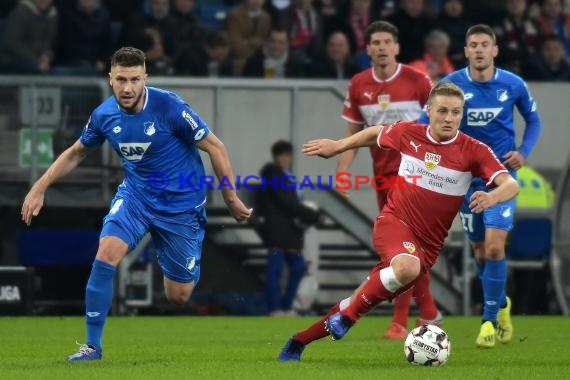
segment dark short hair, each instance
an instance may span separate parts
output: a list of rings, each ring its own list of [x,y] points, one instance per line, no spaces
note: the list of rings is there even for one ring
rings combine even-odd
[[[128,67],[141,66],[145,67],[145,55],[143,51],[139,49],[132,47],[123,47],[114,52],[114,53],[111,57],[111,67],[119,66]]]
[[[225,31],[217,30],[213,30],[207,33],[206,40],[206,46],[210,48],[229,47],[230,44],[228,35]]]
[[[271,28],[270,33],[288,33],[287,29],[280,27],[273,27],[275,28]]]
[[[461,88],[450,81],[444,81],[436,84],[432,89],[429,96],[428,102],[431,106],[434,96],[447,96],[458,97],[464,101],[464,93]]]
[[[564,42],[562,38],[556,35],[552,34],[547,34],[549,35],[544,36],[540,44],[541,48],[544,47],[545,44],[549,42],[556,42],[561,44],[564,45]]]
[[[398,28],[394,25],[386,21],[374,21],[366,27],[365,31],[365,35],[366,43],[370,45],[372,34],[380,32],[385,32],[391,34],[393,37],[395,42],[398,42],[398,38],[399,34]]]
[[[283,140],[279,140],[272,145],[271,150],[272,156],[275,157],[284,154],[291,154],[293,150],[292,144],[288,141]]]
[[[465,38],[466,43],[467,43],[467,39],[472,35],[479,34],[485,34],[491,37],[492,40],[495,45],[496,43],[496,36],[493,30],[489,25],[483,24],[477,24],[472,26],[467,30]]]

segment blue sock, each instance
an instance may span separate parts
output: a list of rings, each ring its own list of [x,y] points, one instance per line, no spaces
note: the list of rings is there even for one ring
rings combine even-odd
[[[281,276],[283,267],[284,253],[282,250],[276,249],[271,249],[268,251],[267,266],[267,276],[266,280],[267,300],[268,311],[271,313],[279,308],[279,301],[281,292],[280,290]]]
[[[299,252],[300,253],[286,253],[285,256],[287,263],[289,267],[289,279],[286,291],[284,296],[282,300],[282,310],[291,310],[292,308],[293,302],[296,296],[299,285],[306,271],[306,265],[305,260],[303,254]]]
[[[86,312],[87,344],[92,345],[100,349],[102,347],[101,343],[101,339],[106,317],[111,306],[113,295],[113,291],[114,275],[116,271],[116,267],[107,263],[96,259],[93,264],[91,273],[86,288]]]
[[[500,260],[486,260],[485,267],[482,280],[484,292],[484,301],[483,320],[486,321],[497,322],[497,314],[505,296],[504,289],[505,291],[507,269],[506,264],[506,259],[504,258]]]

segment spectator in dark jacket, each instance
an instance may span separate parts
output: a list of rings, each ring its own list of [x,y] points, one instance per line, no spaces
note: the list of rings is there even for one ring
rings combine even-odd
[[[424,39],[433,26],[432,20],[425,10],[425,0],[399,0],[398,4],[398,8],[394,14],[386,19],[399,29],[399,38],[400,50],[399,59],[402,63],[406,63],[422,57],[424,49]]]
[[[202,77],[228,77],[233,76],[233,61],[230,55],[230,44],[228,36],[225,31],[213,30],[207,34],[205,45],[200,44],[187,47],[181,51],[175,60],[175,74]]]
[[[243,0],[241,4],[233,8],[229,13],[227,19],[227,28],[234,61],[234,72],[241,73],[247,60],[255,53],[257,49],[263,45],[267,39],[271,26],[271,17],[263,8],[264,0]]]
[[[173,0],[171,13],[173,21],[175,34],[174,37],[174,54],[176,55],[180,53],[180,51],[188,47],[203,44],[205,39],[205,33],[200,26],[198,17],[195,10],[197,0]]]
[[[529,16],[528,11],[528,0],[506,0],[506,14],[494,27],[498,42],[499,48],[498,64],[502,65],[507,69],[519,74],[525,61],[533,54],[538,52],[540,37],[541,37],[540,28],[537,21]]]
[[[145,30],[151,28],[158,31],[163,44],[164,52],[168,58],[173,57],[175,52],[175,39],[176,33],[174,20],[170,14],[169,0],[148,0],[148,6],[143,11],[133,12],[126,21],[122,30],[120,40],[124,46],[133,46],[135,42],[140,41],[141,35],[146,34]]]
[[[268,78],[298,78],[304,76],[304,63],[301,58],[296,55],[289,50],[288,36],[286,30],[272,30],[265,45],[257,50],[253,56],[248,59],[243,71],[243,76],[249,77]]]
[[[526,80],[547,81],[570,81],[570,66],[566,60],[563,40],[557,36],[547,36],[543,41],[541,47],[540,54],[531,57],[523,68],[523,75]]]
[[[0,50],[0,71],[17,73],[44,74],[50,71],[54,55],[55,41],[57,33],[58,17],[56,8],[52,5],[52,0],[23,0],[9,13],[4,31],[2,46]]]
[[[267,294],[268,308],[270,315],[276,316],[284,313],[292,314],[292,307],[300,282],[306,271],[306,266],[302,251],[305,226],[317,223],[320,218],[320,212],[306,206],[302,203],[292,180],[287,180],[286,176],[291,176],[290,169],[292,162],[292,145],[285,141],[278,141],[271,147],[273,162],[265,165],[260,172],[262,177],[275,182],[276,186],[267,186],[265,190],[260,189],[258,195],[257,212],[262,214],[266,220],[260,231],[265,246],[269,249],[267,263]],[[280,283],[284,261],[289,265],[289,279],[285,293],[281,298]]]
[[[57,64],[64,66],[64,74],[70,74],[93,75],[106,73],[106,62],[113,51],[110,19],[108,11],[100,5],[100,0],[76,0],[73,7],[61,9],[60,29],[58,43]]]
[[[464,51],[465,41],[465,36],[466,32],[473,23],[465,16],[464,9],[464,5],[463,0],[444,0],[441,13],[436,22],[437,28],[442,30],[447,33],[450,39],[449,54],[452,64],[456,67],[462,67],[466,65],[466,60]]]
[[[348,38],[343,32],[339,31],[332,33],[329,37],[325,49],[325,54],[321,57],[313,62],[310,71],[310,77],[315,78],[346,79],[351,78],[360,71],[359,66],[352,57],[350,53],[350,47]]]

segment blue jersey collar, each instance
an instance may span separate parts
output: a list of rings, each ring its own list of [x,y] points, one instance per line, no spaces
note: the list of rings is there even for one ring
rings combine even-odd
[[[480,82],[473,80],[471,76],[470,75],[469,66],[466,66],[464,69],[465,74],[467,78],[470,82],[481,83],[487,83],[485,82]],[[495,73],[492,80],[497,80],[499,76],[499,69],[495,67]]]

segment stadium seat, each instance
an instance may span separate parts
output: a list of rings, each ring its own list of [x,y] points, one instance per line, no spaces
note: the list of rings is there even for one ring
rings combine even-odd
[[[507,258],[518,261],[536,261],[545,262],[549,255],[551,247],[552,221],[546,217],[538,217],[534,218],[526,218],[518,219],[510,235],[506,251]]]
[[[225,4],[223,0],[199,0],[197,4],[196,9],[198,15],[201,23],[205,28],[219,29],[223,27],[227,14],[231,8]]]
[[[97,251],[99,242],[99,230],[86,229],[33,229],[29,230],[20,230],[17,234],[18,256],[20,264],[27,266],[50,266],[61,265],[65,266],[82,265],[90,265],[93,261]]]

